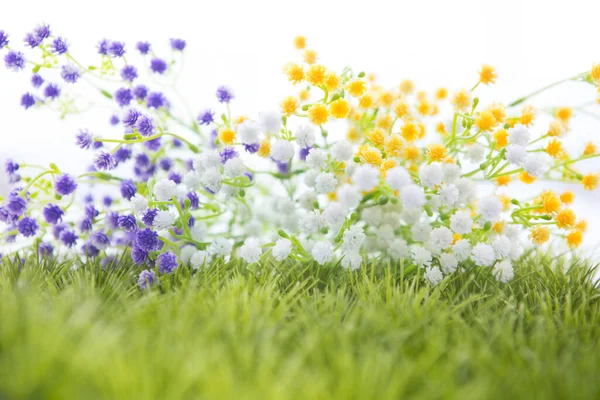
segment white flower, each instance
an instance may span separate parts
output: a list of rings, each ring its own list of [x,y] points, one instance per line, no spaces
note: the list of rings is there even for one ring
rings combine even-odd
[[[496,222],[500,216],[500,214],[502,211],[502,204],[500,200],[495,196],[491,195],[483,198],[479,203],[479,211],[481,215],[481,220],[484,222],[490,221],[491,222]]]
[[[224,175],[229,178],[235,178],[244,175],[245,167],[244,163],[241,158],[235,157],[226,161],[224,165]]]
[[[188,245],[181,248],[180,251],[179,259],[180,259],[183,265],[188,265],[192,256],[197,250],[194,246],[190,245]]]
[[[222,178],[221,174],[217,168],[210,168],[205,171],[202,176],[201,180],[205,186],[209,188],[212,191],[216,193],[221,189],[221,184]]]
[[[506,283],[514,277],[514,270],[511,262],[509,259],[505,259],[500,261],[495,264],[492,272],[497,279],[502,282]]]
[[[440,164],[436,162],[426,165],[422,165],[419,170],[419,176],[422,185],[427,187],[431,187],[439,185],[442,181],[443,177],[443,172],[442,168]]]
[[[341,265],[345,268],[350,268],[351,270],[355,270],[359,268],[362,262],[362,258],[360,254],[357,250],[352,250],[346,253],[345,253],[341,261]]]
[[[413,208],[422,207],[426,202],[425,194],[423,188],[414,184],[409,184],[404,187],[401,192],[400,195],[403,205],[408,208]]]
[[[295,134],[295,138],[297,143],[300,148],[304,148],[311,147],[316,143],[316,137],[314,129],[310,125],[303,124],[298,127]]]
[[[312,249],[311,253],[316,262],[322,265],[333,260],[333,253],[330,243],[323,241],[321,241],[316,243]]]
[[[172,227],[175,221],[175,217],[170,211],[166,210],[159,210],[156,215],[153,222],[153,226],[158,230],[168,229]]]
[[[362,219],[365,223],[370,224],[376,226],[380,225],[382,223],[383,213],[381,207],[371,207],[373,208],[368,208],[363,210],[362,213]]]
[[[149,203],[148,202],[147,198],[146,198],[140,194],[135,194],[130,200],[130,202],[131,208],[134,214],[139,215],[143,214],[148,208]]]
[[[464,261],[468,259],[471,253],[471,246],[469,242],[465,239],[460,239],[453,245],[452,250],[453,253],[456,258],[459,262]]]
[[[302,208],[309,210],[311,210],[319,206],[318,204],[318,200],[315,193],[313,192],[306,192],[302,194],[301,194],[298,200],[298,202]]]
[[[294,212],[295,210],[295,204],[293,200],[292,200],[288,197],[279,197],[275,199],[275,203],[274,206],[276,210],[283,214],[290,214]]]
[[[344,170],[345,175],[348,176],[353,176],[354,173],[359,164],[353,161],[354,160],[349,160],[346,164],[346,166]]]
[[[512,224],[514,225],[509,225],[505,227],[504,234],[512,241],[518,241],[520,236],[522,232],[521,228],[519,228],[519,226]]]
[[[406,169],[400,166],[397,166],[387,170],[385,179],[387,184],[394,190],[398,190],[411,183],[412,183],[412,179],[411,179],[410,175]]]
[[[450,253],[442,253],[439,259],[442,271],[447,274],[451,274],[452,273],[456,270],[458,265],[458,261],[454,255]]]
[[[407,258],[409,255],[409,249],[407,243],[404,239],[396,238],[389,242],[389,246],[387,250],[388,254],[394,259]]]
[[[528,154],[523,164],[523,169],[530,175],[534,177],[538,177],[546,172],[546,165],[544,161],[541,157],[536,154]]]
[[[167,179],[161,179],[156,182],[153,188],[153,192],[155,196],[158,201],[167,201],[172,199],[176,195],[177,187],[176,183],[174,181]]]
[[[419,246],[415,246],[412,250],[412,254],[413,260],[417,265],[430,266],[430,264],[432,260],[432,256],[431,252],[430,252],[424,248]]]
[[[315,233],[319,230],[325,226],[326,221],[323,215],[317,210],[307,213],[304,217],[300,219],[299,224],[300,231],[305,235],[309,235]]]
[[[342,248],[345,249],[357,249],[357,250],[361,247],[364,242],[366,238],[363,228],[357,225],[353,225],[345,231],[344,230],[343,237],[343,244]]]
[[[315,182],[316,178],[319,174],[319,171],[314,169],[310,169],[304,173],[304,182],[306,186],[311,187],[311,188],[315,186]]]
[[[425,276],[432,286],[436,286],[438,284],[443,280],[443,276],[442,273],[438,267],[430,267],[425,269]]]
[[[459,166],[455,164],[445,163],[443,164],[444,176],[444,181],[448,183],[453,183],[460,178],[460,177],[462,173],[460,166]]]
[[[428,240],[430,234],[432,229],[430,223],[427,221],[421,221],[414,224],[411,228],[412,240],[417,241],[424,242]]]
[[[230,255],[232,250],[233,245],[229,239],[223,238],[215,238],[210,245],[208,250],[210,254],[217,257]]]
[[[344,184],[338,189],[337,194],[338,199],[343,206],[347,209],[351,209],[358,206],[362,197],[360,190],[354,185]]]
[[[452,231],[447,228],[443,226],[432,230],[429,236],[429,246],[437,252],[441,250],[445,249],[451,245],[453,241]]]
[[[192,255],[189,262],[193,269],[196,270],[206,263],[209,259],[209,255],[206,251],[200,250],[198,250]]]
[[[466,156],[467,159],[474,163],[479,163],[483,160],[485,151],[485,147],[479,143],[474,143],[474,144],[469,147],[468,147],[467,151]]]
[[[317,192],[322,194],[329,193],[334,191],[338,180],[334,177],[333,173],[327,173],[323,172],[318,175],[315,181],[315,187]]]
[[[323,215],[328,224],[333,228],[338,229],[340,228],[346,217],[346,213],[339,203],[333,202],[328,205],[325,209]]]
[[[346,161],[352,156],[353,152],[352,145],[348,141],[342,140],[337,142],[332,146],[331,151],[331,156],[338,161]]]
[[[202,242],[205,240],[207,228],[205,224],[201,221],[195,221],[194,226],[190,228],[190,232],[193,240],[198,242]]]
[[[438,191],[440,200],[443,205],[448,207],[452,207],[458,201],[459,197],[459,191],[457,187],[453,184],[449,184],[444,186]]]
[[[473,259],[476,265],[481,266],[491,266],[496,259],[495,256],[494,249],[490,245],[479,243],[473,247],[472,252]]]
[[[433,211],[437,211],[441,205],[441,201],[440,196],[435,194],[431,194],[430,197],[430,198],[427,202],[427,206]]]
[[[420,218],[422,213],[422,210],[417,208],[404,208],[401,215],[401,219],[408,225],[412,225],[417,222]]]
[[[366,191],[371,190],[377,185],[380,173],[378,168],[375,167],[368,164],[364,164],[356,168],[352,177],[353,182],[362,190]]]
[[[196,173],[195,171],[189,171],[184,175],[183,180],[183,182],[185,186],[189,189],[193,191],[198,191],[201,187],[201,182],[200,178]]]
[[[327,163],[326,164],[327,158],[327,153],[322,150],[315,148],[311,148],[306,158],[306,163],[312,168],[317,169],[321,169],[326,167]]]
[[[259,113],[259,123],[262,128],[267,132],[272,133],[278,133],[280,129],[282,124],[281,115],[278,111],[264,111]]]
[[[492,246],[496,253],[497,258],[500,259],[508,257],[511,251],[511,242],[505,235],[500,235],[492,242]]]
[[[473,181],[467,178],[461,178],[454,182],[459,191],[459,198],[458,203],[464,204],[471,203],[475,199],[476,195],[476,187]]]
[[[473,224],[473,220],[472,219],[469,211],[457,211],[450,219],[450,226],[453,231],[459,234],[467,234],[471,232]]]
[[[281,261],[287,258],[291,251],[292,245],[291,241],[285,238],[280,238],[275,244],[272,249],[272,254],[277,261]]]
[[[200,172],[206,169],[213,168],[217,168],[221,165],[221,161],[219,152],[215,149],[216,150],[209,150],[201,153],[198,159],[194,164],[194,168],[199,172]]]
[[[260,142],[258,137],[260,130],[260,126],[254,121],[247,120],[242,122],[242,123],[238,125],[238,136],[240,140],[243,144],[254,144]]]
[[[505,156],[510,163],[515,164],[521,166],[525,160],[527,153],[526,148],[522,146],[512,144],[507,146]]]
[[[253,238],[249,238],[251,239],[247,239],[241,247],[239,253],[241,258],[248,263],[251,264],[258,262],[262,253],[262,249],[258,240]]]
[[[531,134],[530,135],[529,129],[525,126],[521,124],[516,124],[514,127],[508,130],[508,143],[515,144],[521,146],[525,146],[529,143]]]
[[[275,140],[271,148],[271,157],[276,161],[283,162],[287,162],[293,157],[294,153],[294,147],[292,143],[286,140],[277,139],[279,140]]]

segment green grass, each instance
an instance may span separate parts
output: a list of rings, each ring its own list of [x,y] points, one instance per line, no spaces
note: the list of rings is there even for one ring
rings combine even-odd
[[[183,268],[150,291],[141,293],[135,285],[137,271],[127,266],[108,272],[93,263],[70,272],[71,263],[49,264],[32,260],[22,265],[6,261],[0,267],[0,399],[175,399],[216,398],[255,399],[396,399],[400,398],[503,399],[600,399],[600,347],[600,293],[589,267],[578,261],[566,266],[543,256],[526,258],[516,268],[516,279],[507,285],[497,283],[487,274],[474,271],[453,276],[432,290],[416,276],[414,267],[395,265],[371,265],[352,273],[335,266],[320,267],[314,264],[270,264],[250,270],[239,264],[218,263],[193,275]]]

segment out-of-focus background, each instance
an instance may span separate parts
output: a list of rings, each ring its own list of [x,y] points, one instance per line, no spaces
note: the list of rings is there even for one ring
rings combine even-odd
[[[236,98],[232,108],[251,116],[262,110],[277,108],[280,98],[296,92],[286,81],[282,73],[283,64],[299,57],[292,45],[293,36],[301,34],[308,38],[308,48],[317,50],[321,63],[339,70],[348,65],[358,71],[375,72],[381,85],[392,86],[406,78],[413,79],[420,89],[431,90],[443,85],[451,89],[468,88],[476,82],[478,69],[483,62],[497,67],[499,77],[496,85],[477,89],[482,102],[494,99],[506,103],[545,85],[589,69],[594,62],[600,62],[597,27],[600,20],[600,6],[596,1],[510,0],[502,2],[485,0],[427,1],[339,1],[305,0],[298,2],[276,0],[192,2],[188,0],[154,1],[124,1],[108,0],[92,3],[70,0],[36,1],[5,3],[0,14],[0,27],[11,34],[13,48],[22,47],[21,38],[39,22],[50,23],[54,34],[68,37],[72,52],[86,61],[95,59],[95,45],[102,38],[127,41],[132,58],[137,40],[149,40],[158,52],[168,53],[168,37],[186,38],[185,71],[180,81],[180,90],[195,111],[215,104],[214,95],[217,84],[228,84],[235,90]],[[8,157],[32,163],[58,161],[62,169],[82,170],[89,162],[88,155],[73,146],[73,134],[80,128],[87,127],[104,136],[118,135],[107,123],[113,109],[101,101],[91,104],[88,113],[61,121],[49,110],[23,110],[19,104],[20,96],[29,89],[29,74],[8,72],[2,64],[0,71],[0,162]],[[595,100],[596,94],[591,86],[569,82],[535,98],[531,102],[538,108],[567,105],[576,106]],[[600,242],[600,226],[595,225],[600,192],[587,193],[577,187],[576,211],[588,219],[590,226],[584,245],[592,251]],[[579,114],[573,122],[567,148],[575,153],[581,152],[586,140],[600,141],[600,120]],[[599,161],[589,161],[581,167],[586,171],[600,169]],[[534,194],[540,186],[517,188]],[[587,109],[600,115],[600,105]],[[6,180],[0,182],[0,192],[6,189]],[[535,129],[541,132],[545,127],[540,123]]]

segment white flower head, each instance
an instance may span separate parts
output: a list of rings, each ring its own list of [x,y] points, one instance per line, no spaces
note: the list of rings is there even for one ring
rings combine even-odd
[[[207,226],[201,221],[195,221],[194,226],[190,228],[190,232],[193,240],[197,241],[198,242],[202,242],[205,240],[207,231]]]
[[[471,179],[465,178],[460,178],[455,182],[455,186],[459,189],[459,198],[458,203],[463,204],[470,203],[475,200],[476,196],[476,187],[474,183]]]
[[[200,189],[202,185],[201,186],[201,181],[199,176],[197,175],[195,171],[189,171],[184,175],[183,179],[183,183],[189,190],[196,191]]]
[[[342,247],[345,249],[359,249],[365,241],[366,237],[363,228],[356,224],[346,230],[343,234],[343,243]]]
[[[196,170],[201,171],[212,168],[218,168],[221,164],[221,160],[219,152],[215,149],[211,150],[207,150],[200,154],[198,161],[194,166]],[[196,169],[196,164],[201,164],[197,166],[201,167]]]
[[[461,167],[455,164],[445,163],[443,165],[444,177],[444,181],[447,183],[453,183],[460,178],[460,177],[462,173]]]
[[[432,230],[431,226],[429,221],[421,221],[414,224],[411,228],[412,239],[415,241],[423,242],[427,241]]]
[[[336,230],[340,228],[344,221],[346,217],[346,212],[340,204],[336,202],[331,202],[325,209],[323,215],[325,219],[330,226]]]
[[[484,158],[485,148],[482,144],[478,143],[475,143],[468,147],[467,151],[466,156],[467,159],[474,163],[480,163],[482,162]]]
[[[527,146],[530,140],[531,135],[529,129],[525,126],[521,124],[516,124],[514,127],[508,130],[508,143],[515,144],[521,146]]]
[[[423,188],[415,184],[409,184],[402,189],[400,193],[400,197],[404,206],[408,208],[419,208],[426,204],[426,199],[425,194]]]
[[[340,202],[346,209],[350,209],[354,208],[358,206],[362,197],[360,190],[354,185],[344,184],[338,189],[337,193],[337,197]]]
[[[319,171],[314,169],[310,169],[304,173],[304,183],[305,183],[307,187],[311,187],[311,188],[315,186],[315,182],[318,175],[319,175]]]
[[[452,254],[450,253],[442,253],[439,258],[440,263],[442,271],[447,274],[450,274],[457,270],[458,265],[458,261],[456,257]]]
[[[511,262],[509,259],[505,259],[500,261],[495,264],[492,272],[497,279],[502,282],[506,283],[511,280],[514,276],[514,270]]]
[[[260,132],[260,126],[254,121],[247,120],[239,124],[237,133],[240,140],[244,144],[254,144],[259,142],[258,136]]]
[[[156,182],[153,188],[153,192],[155,196],[158,201],[167,201],[172,199],[176,195],[177,191],[177,186],[175,182],[171,180],[167,179],[161,179]]]
[[[546,160],[541,156],[537,154],[528,154],[523,163],[523,169],[530,175],[534,177],[538,177],[542,175],[546,172],[547,168]]]
[[[272,110],[274,111],[264,111],[259,113],[259,123],[263,130],[270,133],[278,133],[281,128],[282,124],[281,116],[280,112]]]
[[[323,172],[318,175],[315,180],[315,187],[317,192],[322,194],[329,193],[334,191],[337,184],[337,180],[332,173],[327,173]]]
[[[432,260],[432,256],[431,252],[420,246],[415,246],[412,250],[412,254],[413,260],[417,265],[422,266],[430,266]]]
[[[321,241],[316,243],[312,249],[311,253],[316,262],[322,265],[333,260],[334,255],[330,243],[325,241]]]
[[[249,238],[251,239],[247,239],[241,247],[239,253],[241,258],[248,263],[251,264],[258,262],[262,253],[262,249],[258,240],[254,238]]]
[[[352,270],[356,270],[361,267],[360,266],[362,262],[362,257],[359,252],[360,251],[355,250],[351,250],[351,251],[346,252],[341,260],[341,263],[342,267],[346,268],[350,268]]]
[[[308,213],[299,221],[299,227],[301,232],[306,235],[314,234],[322,228],[326,226],[326,221],[324,216],[317,210]]]
[[[337,142],[333,145],[331,149],[331,153],[334,159],[338,161],[346,161],[352,156],[353,152],[352,146],[347,140],[342,140]]]
[[[224,165],[224,175],[229,178],[235,178],[243,175],[245,171],[245,167],[244,163],[242,159],[238,157],[234,157],[226,161]]]
[[[298,127],[295,134],[295,138],[297,143],[300,148],[304,148],[311,147],[316,143],[316,137],[314,128],[308,125],[304,124]]]
[[[230,256],[233,246],[230,240],[220,237],[213,240],[208,249],[209,253],[214,256],[218,257],[223,256]]]
[[[364,164],[356,168],[352,177],[353,182],[362,190],[368,191],[373,189],[377,185],[379,178],[380,173],[378,168],[368,164]]]
[[[159,210],[156,215],[153,222],[153,225],[157,230],[170,229],[173,225],[175,221],[175,217],[170,211],[166,210]]]
[[[291,240],[284,238],[280,238],[275,244],[272,249],[272,254],[277,261],[281,261],[287,258],[291,252],[292,244]]]
[[[470,256],[472,248],[468,240],[464,239],[459,239],[452,247],[452,251],[457,260],[460,262],[467,260]]]
[[[220,191],[222,178],[220,171],[216,168],[210,168],[205,171],[202,175],[201,180],[206,187],[212,191],[216,193]]]
[[[139,215],[143,214],[148,208],[149,203],[147,198],[143,196],[140,194],[135,194],[130,200],[130,202],[131,208],[134,214]]]
[[[500,200],[496,196],[490,195],[480,200],[479,205],[479,211],[481,215],[481,220],[484,222],[490,221],[491,222],[496,222],[499,218],[502,211],[502,204]]]
[[[197,250],[193,245],[186,245],[180,249],[180,253],[179,258],[183,265],[188,265],[192,256]]]
[[[507,145],[505,156],[507,160],[511,163],[519,166],[523,165],[524,162],[527,156],[527,152],[525,147],[519,145],[513,144]]]
[[[422,185],[427,187],[431,187],[439,185],[442,181],[443,177],[443,171],[441,166],[439,162],[435,162],[428,165],[422,165],[419,170],[419,176]]]
[[[450,221],[450,226],[453,231],[459,234],[467,234],[472,231],[473,221],[471,215],[469,211],[463,211],[459,211],[455,212],[455,214],[451,216]]]
[[[386,171],[386,179],[385,177],[386,182],[393,190],[397,190],[401,189],[412,182],[410,175],[406,169],[400,166],[396,166]]]
[[[510,239],[503,235],[501,235],[496,237],[492,243],[492,247],[493,247],[496,253],[497,258],[500,259],[510,256],[512,246]]]
[[[346,164],[346,166],[344,170],[345,175],[348,176],[353,176],[354,173],[359,164],[357,163],[353,160],[349,160]]]
[[[287,162],[293,157],[294,153],[294,147],[293,143],[286,140],[279,139],[275,140],[271,148],[271,156],[275,161],[282,162]]]
[[[190,264],[193,269],[196,270],[207,263],[210,259],[210,258],[209,254],[205,251],[203,250],[199,250],[194,252],[189,261]]]
[[[400,238],[396,238],[389,242],[389,245],[387,251],[391,258],[397,260],[402,258],[406,258],[410,255],[409,248],[406,241]]]
[[[327,153],[321,149],[313,148],[309,150],[309,152],[306,158],[306,163],[312,168],[319,170],[325,168],[327,164]]]
[[[438,284],[443,280],[443,276],[442,273],[438,267],[429,267],[425,269],[425,276],[432,286],[436,286]]]
[[[452,207],[458,201],[460,193],[457,187],[453,184],[448,184],[450,185],[445,185],[438,191],[441,204],[448,207]]]
[[[429,245],[430,249],[434,249],[437,254],[442,250],[448,248],[452,244],[453,240],[453,235],[451,230],[443,226],[442,227],[438,227],[432,230],[429,236]]]
[[[478,243],[473,247],[472,252],[473,260],[477,266],[491,266],[496,259],[494,249],[489,245],[482,243]]]

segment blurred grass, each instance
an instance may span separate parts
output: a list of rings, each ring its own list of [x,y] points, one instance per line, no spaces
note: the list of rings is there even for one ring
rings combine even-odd
[[[516,278],[508,285],[497,283],[489,274],[472,271],[452,276],[431,290],[416,274],[414,266],[371,264],[353,273],[334,265],[320,267],[315,264],[272,263],[250,270],[239,263],[218,262],[197,274],[182,268],[148,291],[140,292],[134,282],[139,271],[128,265],[107,272],[93,261],[71,272],[72,263],[7,260],[0,267],[0,399],[222,399],[329,399],[456,398],[467,399],[600,399],[600,348],[600,293],[589,266],[579,261],[559,262],[541,254],[524,259],[516,268]]]

